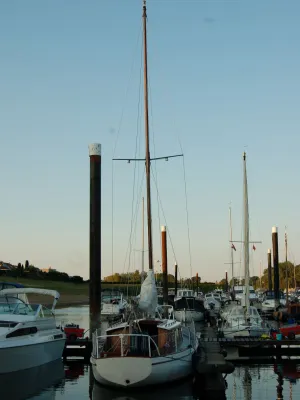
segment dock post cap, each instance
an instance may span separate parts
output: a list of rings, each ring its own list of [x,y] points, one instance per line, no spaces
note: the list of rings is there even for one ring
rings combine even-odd
[[[278,233],[278,229],[275,225],[273,228],[272,226],[272,233]]]
[[[89,145],[89,156],[101,156],[101,144],[97,143],[94,143]]]
[[[161,232],[166,232],[166,227],[167,226],[163,225],[161,227]]]
[[[271,254],[271,249],[268,249],[268,254]]]

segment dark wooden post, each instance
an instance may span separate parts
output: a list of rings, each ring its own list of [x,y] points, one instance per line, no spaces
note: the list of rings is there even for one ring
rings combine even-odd
[[[273,258],[274,278],[274,289],[275,307],[279,307],[279,265],[278,244],[278,231],[277,227],[273,227],[272,230],[272,236],[273,254]]]
[[[273,287],[272,280],[272,271],[271,254],[271,249],[268,249],[268,290],[271,291],[272,291]]]
[[[101,144],[92,144],[89,146],[90,166],[90,261],[89,259],[90,269],[89,296],[90,316],[90,329],[89,336],[91,337],[95,330],[100,328],[101,314]]]

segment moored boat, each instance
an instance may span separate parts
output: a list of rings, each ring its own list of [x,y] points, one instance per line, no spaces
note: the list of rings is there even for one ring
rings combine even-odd
[[[32,288],[15,288],[13,289],[5,289],[0,292],[0,374],[9,373],[39,366],[61,358],[65,344],[66,334],[56,327],[56,321],[54,313],[55,306],[60,296],[57,291]],[[54,297],[52,308],[48,309],[41,304],[30,304],[26,294],[45,295]]]

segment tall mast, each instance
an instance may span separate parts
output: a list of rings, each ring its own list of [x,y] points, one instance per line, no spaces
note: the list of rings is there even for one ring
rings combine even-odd
[[[244,258],[245,280],[245,300],[246,312],[248,318],[249,316],[250,309],[249,288],[249,219],[248,196],[247,178],[246,161],[246,155],[245,151],[243,155],[244,173]]]
[[[148,252],[149,270],[153,270],[153,256],[152,233],[152,228],[151,205],[151,179],[150,164],[151,160],[150,157],[149,134],[149,129],[148,96],[148,76],[147,53],[147,23],[146,4],[146,0],[143,0],[143,31],[144,53],[144,105],[145,127],[145,149],[146,153],[145,157],[146,171],[146,178],[147,200],[147,218],[148,240]]]
[[[231,244],[231,265],[232,283],[232,292],[234,292],[234,269],[233,252],[233,248]],[[231,205],[229,208],[230,227],[230,242],[232,243],[233,238],[232,237],[232,220]]]

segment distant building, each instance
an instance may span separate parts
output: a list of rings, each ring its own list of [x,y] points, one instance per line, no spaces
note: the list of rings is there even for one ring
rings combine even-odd
[[[16,267],[12,265],[12,264],[4,262],[0,262],[0,270],[5,271],[9,271],[15,268]]]
[[[52,271],[56,272],[56,269],[55,269],[51,267],[47,268],[41,269],[41,272],[48,273]]]

